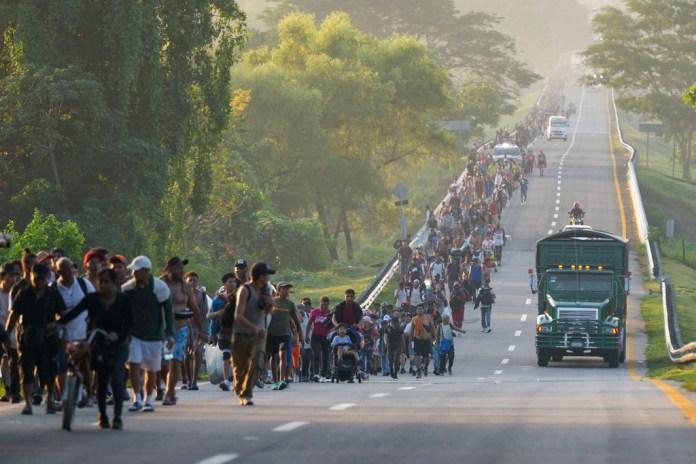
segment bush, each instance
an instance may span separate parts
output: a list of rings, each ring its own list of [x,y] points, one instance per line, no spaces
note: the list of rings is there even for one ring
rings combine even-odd
[[[309,219],[293,219],[266,210],[262,210],[254,214],[257,232],[257,240],[254,244],[251,253],[279,269],[301,269],[313,271],[325,268],[328,264],[327,241],[322,234],[321,226],[316,222]]]
[[[0,249],[0,260],[3,262],[8,260],[21,258],[24,248],[29,248],[35,253],[42,250],[48,251],[55,246],[63,249],[67,257],[80,261],[85,240],[84,236],[75,222],[68,220],[61,222],[52,214],[45,216],[39,210],[35,209],[32,219],[23,232],[19,234],[15,229],[14,221],[9,222],[4,232],[12,234],[13,238],[9,249]]]

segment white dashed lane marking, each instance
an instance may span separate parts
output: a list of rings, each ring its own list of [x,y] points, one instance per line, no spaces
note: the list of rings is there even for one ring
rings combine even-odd
[[[495,372],[494,370],[494,375],[498,375],[502,374],[503,371],[501,370],[496,370]]]
[[[509,358],[504,358],[501,363],[501,364],[505,365],[509,363]]]
[[[357,405],[353,403],[342,403],[344,404],[340,404],[330,407],[329,410],[338,411],[340,411],[348,409]]]
[[[514,335],[516,337],[520,337],[522,332],[521,330],[517,330]]]
[[[240,455],[237,454],[218,454],[211,457],[197,462],[196,464],[222,464],[226,463],[235,459]]]
[[[527,319],[527,314],[523,314],[521,317],[521,322],[525,322]]]
[[[512,352],[513,351],[515,350],[515,345],[511,345],[508,347],[508,351]]]
[[[551,223],[551,226],[554,227],[556,226],[557,222],[555,221]]]
[[[406,391],[415,389],[417,387],[401,387],[397,389],[401,391]]]
[[[309,424],[309,422],[297,421],[292,421],[294,422],[289,422],[273,429],[272,430],[272,431],[277,432],[288,432],[293,431]]]
[[[389,393],[378,393],[370,395],[371,398],[383,398],[390,395]]]
[[[527,298],[525,302],[526,305],[530,305],[532,300],[531,298]]]
[[[547,235],[551,235],[553,232],[553,230],[549,230],[547,234]]]

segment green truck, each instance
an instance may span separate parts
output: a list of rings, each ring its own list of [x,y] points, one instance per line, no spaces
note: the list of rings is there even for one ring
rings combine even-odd
[[[630,290],[630,273],[628,269],[628,240],[621,237],[586,226],[567,226],[563,231],[552,234],[538,241],[536,249],[536,273],[530,269],[530,275],[535,278],[530,284],[533,293],[538,293],[538,314],[536,324],[536,346],[538,365],[542,367],[548,366],[549,361],[560,362],[564,356],[590,356],[601,357],[612,367],[618,367],[626,358],[626,324],[627,296]]]

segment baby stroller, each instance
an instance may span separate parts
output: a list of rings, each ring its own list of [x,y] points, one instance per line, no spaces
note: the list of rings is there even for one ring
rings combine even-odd
[[[346,332],[352,343],[348,346],[343,346],[339,345],[332,348],[333,358],[331,373],[331,382],[334,383],[345,381],[349,383],[354,383],[354,379],[357,378],[359,384],[363,380],[358,374],[358,363],[352,353],[345,352],[339,357],[340,349],[358,350],[362,335],[350,327]],[[335,332],[330,335],[331,340],[335,336]]]

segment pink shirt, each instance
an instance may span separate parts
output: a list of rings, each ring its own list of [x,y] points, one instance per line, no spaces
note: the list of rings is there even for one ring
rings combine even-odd
[[[313,335],[321,337],[326,337],[330,334],[330,330],[325,327],[322,322],[323,322],[324,318],[330,314],[330,309],[324,312],[319,308],[314,308],[311,312],[309,321],[313,323]]]

